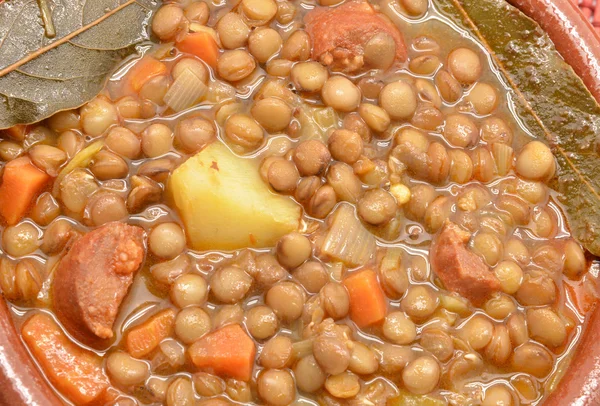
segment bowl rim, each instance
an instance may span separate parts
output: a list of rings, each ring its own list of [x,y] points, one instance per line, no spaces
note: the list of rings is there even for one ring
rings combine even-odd
[[[569,0],[507,0],[536,21],[551,38],[558,52],[582,80],[598,103],[600,103],[600,36],[575,3]],[[543,402],[543,406],[600,405],[600,308],[597,302],[584,321],[584,332],[572,354],[570,363],[557,386]]]
[[[586,18],[575,2],[570,0],[506,0],[511,4],[518,8],[539,24],[552,40],[557,50],[563,58],[574,70],[583,81],[598,103],[600,103],[600,34],[594,28],[590,20]]]
[[[507,0],[537,22],[551,38],[557,50],[583,81],[594,97],[600,104],[600,37],[589,21],[573,1],[566,0]],[[0,300],[0,389],[0,405],[11,406],[29,405],[52,406],[65,405],[43,375],[30,355],[16,330],[8,307],[3,296]],[[600,309],[596,306],[584,323],[586,328],[572,356],[571,363],[558,386],[543,403],[544,406],[564,406],[573,404],[590,405],[600,404],[600,328]]]

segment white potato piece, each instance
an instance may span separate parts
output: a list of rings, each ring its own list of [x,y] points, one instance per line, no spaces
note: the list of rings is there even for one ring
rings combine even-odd
[[[260,177],[257,162],[236,156],[222,142],[216,141],[188,160],[173,172],[169,180],[168,189],[170,196],[184,223],[190,246],[197,250],[233,250],[248,247],[259,248],[275,246],[280,237],[298,229],[301,215],[301,207],[290,198],[273,193]]]

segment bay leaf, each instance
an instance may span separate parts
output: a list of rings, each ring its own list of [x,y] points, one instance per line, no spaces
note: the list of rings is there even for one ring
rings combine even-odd
[[[96,96],[105,84],[106,77],[123,58],[136,50],[135,46],[149,38],[149,20],[153,11],[159,5],[153,0],[46,0],[56,34],[53,38],[47,38],[37,1],[28,0],[13,0],[0,3],[0,129],[19,124],[33,123],[45,118],[58,111],[77,107]]]
[[[510,93],[518,115],[533,136],[546,142],[551,148],[557,160],[559,168],[552,185],[560,194],[560,201],[566,209],[568,224],[572,234],[589,251],[596,256],[600,256],[600,107],[581,80],[559,54],[550,39],[537,23],[503,0],[433,0],[436,7],[457,25],[470,31],[492,55],[492,60],[511,88]]]

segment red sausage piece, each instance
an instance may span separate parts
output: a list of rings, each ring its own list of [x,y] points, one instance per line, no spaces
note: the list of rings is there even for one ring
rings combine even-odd
[[[142,228],[118,222],[112,222],[90,232],[75,242],[60,262],[57,268],[53,284],[53,302],[57,317],[74,336],[83,340],[96,337],[103,339],[111,338],[113,334],[112,327],[120,305],[132,283],[135,272],[140,268],[145,256],[145,232]]]
[[[433,270],[448,290],[455,292],[468,299],[475,305],[480,305],[484,302],[495,292],[500,291],[500,282],[488,266],[484,263],[483,259],[468,249],[465,245],[471,237],[469,233],[453,223],[447,222],[434,242],[430,252]]]
[[[363,66],[364,45],[377,34],[384,33],[392,37],[396,46],[396,53],[395,62],[404,62],[407,58],[407,50],[401,32],[385,15],[374,10],[372,6],[366,1],[359,0],[348,2],[334,8],[318,8],[308,13],[305,19],[306,30],[312,40],[312,58],[336,70],[350,72],[360,70]]]

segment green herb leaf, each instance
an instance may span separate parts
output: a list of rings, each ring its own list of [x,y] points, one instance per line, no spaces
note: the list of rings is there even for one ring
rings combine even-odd
[[[105,79],[117,63],[127,55],[135,51],[135,45],[148,39],[148,22],[152,12],[158,6],[154,0],[77,0],[45,1],[46,9],[42,15],[36,1],[24,0],[14,0],[0,3],[0,129],[23,123],[32,123],[47,117],[58,111],[77,107],[96,96],[105,83]],[[49,39],[43,21],[51,21],[56,35]]]
[[[600,107],[580,79],[555,49],[554,45],[537,23],[503,0],[433,0],[439,10],[458,25],[471,31],[490,52],[497,67],[512,88],[511,95],[519,116],[534,136],[547,142],[551,147],[559,165],[558,175],[552,186],[561,193],[560,202],[566,207],[568,223],[572,233],[593,255],[600,255],[600,158],[599,153]]]

